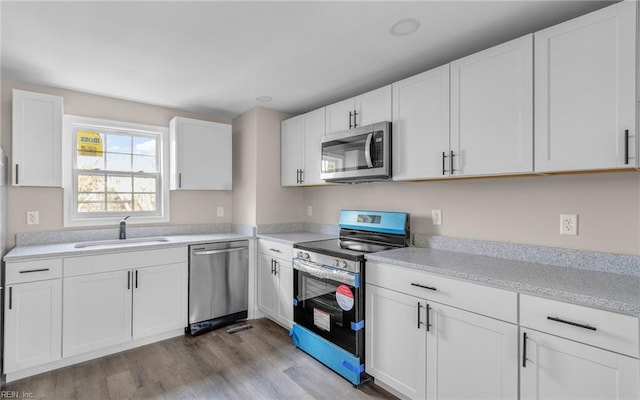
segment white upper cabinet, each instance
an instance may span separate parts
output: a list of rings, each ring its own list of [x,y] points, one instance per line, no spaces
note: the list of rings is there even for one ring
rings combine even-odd
[[[12,110],[12,162],[13,166],[12,179],[13,186],[39,186],[62,187],[62,163],[61,159],[62,147],[61,143],[62,133],[63,97],[54,96],[14,89],[13,93]]]
[[[326,183],[320,179],[321,163],[321,139],[325,133],[325,107],[317,110],[307,113],[302,116],[302,132],[304,153],[304,157],[302,179],[302,184],[307,185],[317,185]]]
[[[392,85],[393,91],[392,168],[394,180],[411,180],[432,178],[445,175],[442,153],[449,151],[449,64],[397,82]]]
[[[231,125],[180,117],[174,117],[170,122],[170,148],[171,152],[170,167],[170,190],[232,190],[232,134]]]
[[[321,154],[321,145],[320,141],[325,132],[325,107],[282,121],[281,126],[281,186],[320,185],[326,183],[320,178]]]
[[[638,166],[636,120],[636,57],[637,53],[636,24],[636,1],[625,1],[535,33],[535,170],[543,172],[633,167]]]
[[[300,170],[303,164],[303,160],[302,121],[301,115],[282,121],[281,125],[281,186],[294,186],[300,184]]]
[[[528,35],[451,62],[451,148],[453,159],[453,176],[465,175],[505,174],[531,172],[533,168],[533,35]]]
[[[330,105],[326,107],[326,134],[354,128],[383,121],[391,121],[392,115],[392,87],[389,85],[349,99]]]

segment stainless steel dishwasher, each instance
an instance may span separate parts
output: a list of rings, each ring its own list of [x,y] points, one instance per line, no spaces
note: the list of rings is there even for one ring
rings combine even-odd
[[[188,334],[197,335],[222,326],[247,318],[248,300],[248,271],[249,263],[248,240],[190,245],[189,248],[189,325],[186,330]]]

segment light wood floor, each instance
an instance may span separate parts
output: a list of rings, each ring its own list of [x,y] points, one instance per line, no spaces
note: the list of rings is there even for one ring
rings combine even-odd
[[[248,321],[253,328],[233,334],[226,333],[227,327],[195,337],[179,337],[57,370],[11,383],[3,390],[32,393],[33,398],[62,399],[204,399],[355,399],[396,399],[392,395],[372,383],[365,383],[357,390],[347,381],[305,353],[293,346],[286,330],[266,319]]]

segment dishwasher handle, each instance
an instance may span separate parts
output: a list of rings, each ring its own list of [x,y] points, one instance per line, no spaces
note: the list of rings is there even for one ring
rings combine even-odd
[[[248,247],[237,247],[235,248],[231,248],[227,249],[215,250],[195,251],[191,254],[195,256],[204,255],[209,255],[227,253],[236,252],[241,251],[248,250]]]

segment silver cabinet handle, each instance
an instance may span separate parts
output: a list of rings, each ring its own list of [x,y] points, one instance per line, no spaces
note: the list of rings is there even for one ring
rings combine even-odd
[[[178,188],[181,188],[182,184],[182,175],[180,172],[178,175]]]
[[[214,250],[202,251],[191,253],[194,255],[209,255],[227,253],[236,252],[246,250],[248,250],[248,247],[238,247],[236,248],[225,249],[219,250]]]
[[[10,311],[12,308],[12,287],[9,287],[9,307],[8,307]]]
[[[281,253],[281,250],[272,248],[269,248],[269,250],[274,252]]]
[[[49,271],[51,269],[49,268],[42,268],[42,269],[24,270],[19,272],[20,274],[27,273],[33,273]]]

